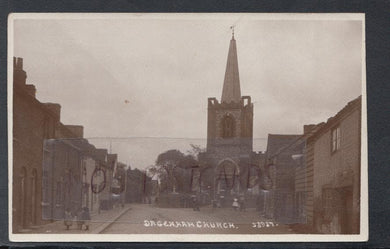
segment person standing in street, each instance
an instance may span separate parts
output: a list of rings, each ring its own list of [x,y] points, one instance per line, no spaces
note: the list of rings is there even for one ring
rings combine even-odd
[[[197,197],[196,196],[192,198],[193,208],[194,211],[200,211],[199,204]]]
[[[89,209],[88,207],[84,207],[82,210],[81,217],[81,221],[82,219],[83,223],[85,226],[86,227],[85,230],[89,230],[90,221],[91,219]],[[82,226],[81,229],[82,231]]]
[[[82,219],[82,214],[83,210],[80,208],[78,208],[76,215],[76,219],[77,227],[79,230],[83,230],[82,229],[84,222]]]
[[[246,207],[245,206],[245,200],[244,196],[240,196],[239,201],[239,210],[241,211],[245,211]]]
[[[226,203],[225,199],[223,195],[220,196],[219,207],[226,207]]]
[[[237,211],[239,207],[239,203],[237,198],[234,198],[233,201],[232,205],[234,210]]]
[[[73,222],[73,217],[71,212],[69,208],[68,207],[65,211],[64,216],[64,225],[66,226],[66,230],[69,230],[69,227],[72,226]]]

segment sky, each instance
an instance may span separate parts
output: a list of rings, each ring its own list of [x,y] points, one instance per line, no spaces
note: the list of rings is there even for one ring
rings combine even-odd
[[[220,101],[231,32],[230,26],[235,26],[241,89],[242,95],[250,95],[254,104],[254,151],[265,151],[267,134],[302,134],[303,125],[324,122],[362,93],[362,68],[363,30],[362,21],[345,19],[304,15],[299,18],[280,15],[276,18],[267,15],[229,14],[177,15],[173,14],[157,15],[140,14],[87,16],[79,15],[52,17],[42,16],[15,18],[13,22],[13,55],[24,59],[24,68],[27,73],[27,83],[36,85],[37,99],[42,102],[61,103],[61,122],[65,124],[83,125],[85,138],[97,147],[110,148],[112,153],[118,153],[119,159],[135,168],[144,168],[153,164],[159,153],[172,149],[180,149],[183,153],[190,149],[189,143],[205,147],[207,128],[207,97],[216,97]]]

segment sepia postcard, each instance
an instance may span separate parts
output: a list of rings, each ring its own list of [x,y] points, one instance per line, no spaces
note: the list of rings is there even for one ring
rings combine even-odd
[[[86,241],[177,242],[368,241],[367,125],[365,54],[365,14],[321,14],[201,13],[193,14],[165,13],[101,13],[14,13],[9,15],[8,52],[9,216],[10,241],[75,242]]]

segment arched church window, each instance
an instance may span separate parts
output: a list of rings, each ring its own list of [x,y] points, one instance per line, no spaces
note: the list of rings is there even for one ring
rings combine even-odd
[[[228,114],[228,115],[225,116],[222,121],[222,137],[228,138],[229,137],[233,137],[234,135],[234,120],[232,116]]]

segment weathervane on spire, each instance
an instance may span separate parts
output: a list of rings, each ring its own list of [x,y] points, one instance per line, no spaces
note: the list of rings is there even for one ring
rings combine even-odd
[[[232,39],[234,39],[234,31],[235,25],[231,25],[233,26],[230,26],[230,28],[232,31]]]

